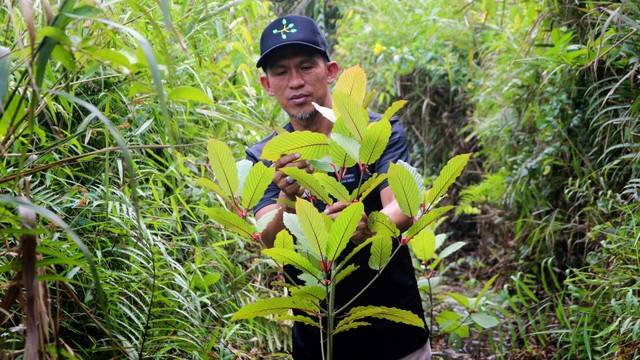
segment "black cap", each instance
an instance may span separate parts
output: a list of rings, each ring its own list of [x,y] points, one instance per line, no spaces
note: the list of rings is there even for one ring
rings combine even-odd
[[[329,61],[328,48],[327,43],[314,21],[309,17],[294,15],[289,15],[277,19],[268,25],[262,33],[260,41],[260,47],[261,55],[255,67],[264,67],[266,58],[275,50],[285,45],[294,44],[298,44],[308,46],[316,49]]]

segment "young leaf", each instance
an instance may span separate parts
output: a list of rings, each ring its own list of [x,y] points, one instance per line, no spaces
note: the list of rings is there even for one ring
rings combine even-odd
[[[418,316],[411,311],[395,308],[380,306],[359,306],[351,309],[346,317],[339,323],[337,327],[343,326],[358,320],[369,317],[384,319],[409,325],[424,328],[424,321]]]
[[[304,188],[309,191],[312,195],[316,197],[320,200],[328,205],[332,204],[333,202],[327,191],[321,184],[313,175],[308,173],[304,170],[294,167],[284,167],[279,169],[285,174],[292,177],[294,179]]]
[[[342,151],[333,149],[331,154],[333,160],[333,156],[336,155],[340,156],[343,150],[347,154],[349,158],[353,159],[354,164],[359,157],[360,145],[357,141],[348,136],[343,135],[339,133],[331,133],[331,141],[338,145]]]
[[[419,186],[412,174],[407,168],[399,164],[391,163],[388,172],[388,182],[402,212],[409,217],[413,217],[417,215],[421,200],[420,195]]]
[[[280,248],[290,250],[294,251],[295,247],[293,238],[291,235],[286,229],[281,229],[277,234],[274,241],[274,248]]]
[[[312,204],[304,199],[298,198],[296,202],[296,215],[299,221],[301,227],[307,239],[310,250],[321,258],[324,256],[327,242],[328,240],[328,235],[324,220],[322,216]]]
[[[347,95],[353,99],[358,106],[362,106],[366,92],[366,74],[360,66],[356,65],[355,66],[345,69],[339,77],[334,88],[334,96],[335,98],[337,93],[342,93]]]
[[[423,230],[410,240],[409,245],[411,249],[417,258],[422,261],[427,261],[433,258],[435,254],[435,234],[429,228]]]
[[[227,199],[227,196],[219,185],[212,181],[206,178],[199,178],[196,182],[196,184],[205,188],[211,191],[225,199]]]
[[[234,197],[238,184],[236,165],[231,149],[224,143],[215,139],[209,139],[207,145],[209,162],[212,170],[215,175],[217,180],[227,197]]]
[[[372,238],[371,253],[368,264],[371,269],[376,270],[381,270],[386,264],[389,260],[391,254],[392,246],[392,241],[390,237],[384,235],[380,235]]]
[[[181,86],[173,89],[169,92],[168,97],[171,100],[182,100],[200,102],[208,104],[213,104],[213,101],[201,90],[197,88],[190,86]]]
[[[468,161],[471,155],[470,153],[458,155],[450,159],[441,171],[430,189],[425,196],[425,204],[429,207],[435,205],[440,198],[446,193],[448,189],[462,172]]]
[[[341,212],[336,218],[331,226],[329,234],[329,238],[327,243],[326,254],[327,259],[333,261],[338,258],[347,245],[351,237],[354,233],[358,224],[364,213],[364,206],[361,202],[357,202],[350,205],[341,211]]]
[[[295,131],[280,134],[271,139],[263,148],[262,158],[271,161],[276,161],[283,155],[298,153],[300,154],[300,159],[319,159],[325,157],[328,151],[328,146],[327,138],[324,134],[310,131]]]
[[[350,202],[350,198],[348,190],[339,182],[333,177],[325,173],[321,172],[315,172],[313,175],[327,192],[337,200],[339,201]]]
[[[322,106],[314,102],[312,102],[312,104],[317,111],[324,117],[326,118],[333,123],[335,123],[336,119],[335,113],[334,113],[333,109]]]
[[[335,285],[336,284],[337,284],[353,272],[359,268],[359,266],[352,264],[350,264],[338,272],[335,276],[333,280]]]
[[[359,104],[346,94],[341,92],[335,92],[333,100],[334,109],[338,114],[336,123],[341,122],[346,126],[352,136],[361,143],[363,139],[369,120],[368,112]]]
[[[378,160],[387,146],[389,138],[391,134],[391,125],[389,121],[380,120],[370,124],[367,128],[359,150],[359,162],[366,164],[371,164]]]
[[[387,173],[380,174],[376,173],[364,182],[360,187],[360,195],[356,194],[357,188],[353,191],[351,195],[352,199],[356,198],[360,201],[362,201],[380,185],[383,181],[387,179]]]
[[[275,169],[272,167],[267,167],[261,162],[256,162],[249,172],[243,186],[241,194],[241,205],[246,209],[252,209],[262,197],[266,189],[271,182],[275,173]]]
[[[236,166],[238,179],[238,187],[235,192],[236,194],[240,194],[244,186],[247,177],[252,167],[253,163],[250,160],[244,159],[236,162]]]
[[[402,108],[407,102],[406,100],[400,100],[393,102],[389,108],[384,112],[380,120],[378,121],[384,121],[382,120],[390,121],[390,120],[396,112]]]
[[[400,235],[400,230],[391,221],[388,216],[380,212],[376,211],[369,214],[368,219],[368,229],[377,235],[384,235],[394,237]]]
[[[420,232],[425,228],[430,225],[447,212],[451,210],[454,206],[443,206],[432,210],[422,216],[405,232],[404,236],[411,238]]]
[[[287,314],[289,309],[296,309],[308,312],[313,312],[316,310],[316,306],[309,300],[304,298],[290,297],[284,298],[277,298],[261,299],[252,304],[245,305],[234,314],[231,319],[233,321],[244,319],[248,319],[256,317],[262,317],[270,315],[283,315]]]
[[[310,274],[319,279],[322,276],[320,270],[312,265],[307,258],[292,250],[281,248],[275,248],[263,249],[262,252],[263,254],[268,256],[274,259],[278,263],[283,265],[287,264],[292,265],[298,269],[302,271]]]
[[[478,313],[472,313],[470,316],[473,321],[480,326],[485,329],[489,329],[494,327],[498,325],[500,322],[497,318],[488,314],[484,312],[480,312]]]
[[[205,208],[203,211],[215,222],[217,223],[227,230],[234,232],[240,235],[245,236],[251,237],[256,231],[255,227],[247,221],[243,219],[234,213],[222,208]]]

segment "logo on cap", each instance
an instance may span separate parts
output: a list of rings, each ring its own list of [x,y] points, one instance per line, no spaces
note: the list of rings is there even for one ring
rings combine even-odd
[[[297,32],[297,29],[296,29],[294,24],[292,23],[287,24],[287,22],[286,18],[282,18],[282,28],[280,29],[273,29],[273,34],[281,33],[280,34],[283,40],[287,38],[286,33],[291,32],[289,33],[293,33]]]

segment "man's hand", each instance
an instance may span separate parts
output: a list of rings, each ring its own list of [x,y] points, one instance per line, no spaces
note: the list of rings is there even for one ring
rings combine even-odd
[[[307,160],[297,160],[300,156],[298,153],[283,156],[275,162],[273,164],[276,170],[273,179],[273,181],[281,191],[281,195],[283,195],[290,200],[295,201],[296,196],[301,195],[304,190],[296,181],[279,170],[280,169],[287,166],[296,167],[304,170],[308,173],[312,173],[314,169]]]
[[[360,244],[365,240],[373,235],[368,228],[367,221],[368,223],[368,216],[363,212],[361,219],[357,226],[354,234],[352,235],[351,240],[354,244]],[[343,202],[336,202],[331,205],[325,208],[324,213],[334,220],[339,214],[339,213],[349,205],[349,203]]]

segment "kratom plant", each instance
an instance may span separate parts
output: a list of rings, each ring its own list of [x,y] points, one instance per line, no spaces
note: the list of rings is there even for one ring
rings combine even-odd
[[[277,135],[265,145],[262,154],[263,160],[274,161],[284,155],[298,153],[301,159],[313,161],[316,170],[312,175],[293,167],[281,168],[283,172],[297,181],[306,191],[290,206],[295,208],[295,213],[283,213],[285,228],[276,235],[273,248],[263,248],[262,254],[271,258],[280,266],[291,265],[303,272],[304,286],[288,285],[290,297],[263,299],[244,306],[232,316],[233,321],[265,316],[275,320],[292,320],[318,327],[322,335],[326,334],[322,347],[324,358],[332,359],[333,335],[358,327],[369,325],[366,318],[379,318],[424,328],[424,320],[410,311],[390,307],[374,306],[349,307],[377,278],[401,247],[408,245],[418,258],[424,261],[435,258],[436,240],[433,232],[436,222],[454,206],[436,207],[465,166],[471,154],[457,155],[445,165],[429,190],[424,189],[422,177],[415,168],[402,161],[390,164],[387,174],[372,174],[365,182],[361,176],[356,189],[350,193],[339,181],[348,167],[357,165],[363,174],[382,155],[391,134],[391,118],[406,102],[394,102],[378,121],[370,122],[365,99],[366,75],[358,66],[346,70],[338,80],[333,93],[333,110],[315,105],[326,118],[335,123],[330,137],[310,131],[296,131]],[[250,212],[263,195],[276,170],[260,162],[253,164],[246,160],[236,161],[227,145],[217,140],[208,140],[209,163],[217,182],[201,177],[197,182],[221,197],[226,207],[204,209],[205,213],[216,223],[248,240],[259,241],[261,232],[276,214],[275,210],[255,221]],[[342,256],[364,212],[363,200],[386,179],[403,213],[412,218],[413,224],[403,233],[381,212],[368,213],[368,228],[374,235],[357,246],[346,255]],[[369,266],[378,272],[362,290],[343,306],[337,307],[334,300],[336,285],[358,268],[348,261],[357,253],[366,249],[370,252]],[[314,204],[317,200],[330,205],[336,200],[349,204],[334,220],[317,210]],[[307,315],[291,315],[292,308]]]

